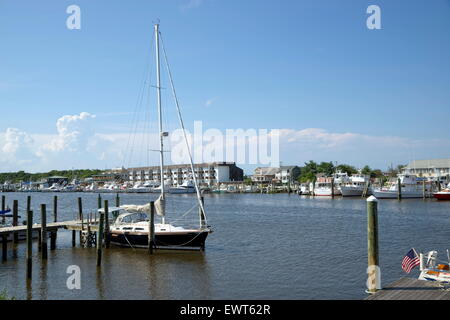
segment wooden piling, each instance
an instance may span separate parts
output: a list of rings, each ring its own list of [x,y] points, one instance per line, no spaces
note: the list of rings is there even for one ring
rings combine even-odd
[[[82,203],[82,199],[80,196],[78,199],[78,219],[81,220],[82,228],[82,229],[84,228],[83,221],[83,212]],[[79,231],[79,236],[80,246],[82,243],[82,231]]]
[[[369,273],[368,290],[369,293],[374,293],[377,291],[380,277],[379,270],[379,257],[378,234],[378,213],[377,208],[378,200],[373,196],[367,199],[367,220],[368,224],[367,226],[368,248],[368,269]]]
[[[6,210],[6,199],[5,195],[2,195],[1,210],[4,211]],[[5,218],[3,215],[2,219],[2,223],[5,224]]]
[[[86,225],[86,233],[87,231],[85,238],[85,246],[89,248],[91,247],[92,243],[91,243],[89,238],[90,238],[91,229],[90,224],[90,213],[87,214]]]
[[[202,228],[206,227],[205,222],[206,222],[206,218],[204,212],[203,212],[201,207],[199,207],[199,211],[200,223],[201,228]],[[204,198],[202,195],[201,200],[201,202],[204,209]]]
[[[27,206],[26,210],[28,210],[25,212],[29,213],[27,212],[31,211],[31,196],[27,196]]]
[[[116,202],[116,207],[120,207],[120,197],[118,192],[116,195],[116,200],[115,198]]]
[[[98,195],[98,209],[101,209],[102,207],[102,198],[100,192]]]
[[[331,181],[331,196],[333,200],[335,197],[335,192],[334,187],[335,181],[334,183],[334,178],[332,178]]]
[[[47,237],[46,218],[46,204],[41,204],[41,255],[42,259],[46,260],[48,258],[47,245]]]
[[[155,206],[154,202],[151,202],[150,205],[150,211],[149,228],[148,245],[148,249],[150,254],[153,254],[154,249],[155,245],[154,223]]]
[[[109,215],[109,204],[108,200],[105,200],[104,203],[104,208],[105,228],[104,232],[105,246],[107,248],[109,248],[110,244],[110,240]]]
[[[13,203],[13,217],[12,226],[18,226],[18,200],[14,200]],[[18,239],[18,234],[19,233],[15,232],[13,234],[13,243],[17,244],[19,242]]]
[[[55,222],[57,222],[57,215],[58,211],[57,207],[58,203],[58,196],[55,195],[54,197],[53,206],[53,219],[54,217],[53,222],[57,223]]]
[[[57,234],[56,229],[55,231],[51,231],[50,234],[50,250],[55,250],[56,248],[56,240]]]
[[[32,234],[33,216],[33,212],[29,210],[27,212],[27,229],[26,233],[27,243],[27,248],[26,257],[27,265],[26,278],[30,280],[32,279]]]
[[[53,201],[53,222],[57,223],[58,208],[57,210],[58,204],[58,196],[55,195]],[[57,231],[55,230],[50,233],[50,250],[55,250],[56,248]]]
[[[100,216],[99,227],[97,235],[97,266],[101,266],[102,257],[103,237],[104,230],[103,230],[105,215],[102,211],[100,214]]]
[[[399,178],[397,182],[398,189],[397,192],[397,197],[399,201],[402,200],[402,188],[401,179]]]
[[[426,198],[426,187],[425,180],[423,180],[422,183],[423,191],[422,189],[423,193],[423,200],[427,199]]]
[[[74,230],[72,230],[72,247],[75,247],[76,245],[76,231]]]

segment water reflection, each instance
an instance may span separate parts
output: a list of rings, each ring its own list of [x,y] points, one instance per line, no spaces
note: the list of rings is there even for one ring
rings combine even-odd
[[[22,299],[248,299],[360,299],[365,297],[363,290],[366,281],[367,249],[366,201],[362,199],[336,199],[299,197],[294,195],[226,194],[205,196],[208,220],[215,231],[208,239],[206,253],[190,252],[158,251],[151,257],[146,250],[112,247],[103,251],[103,262],[101,268],[96,268],[96,248],[71,248],[71,232],[61,230],[58,234],[57,250],[49,252],[48,262],[42,261],[36,248],[33,257],[33,283],[26,283],[26,246],[23,242],[8,252],[8,261],[0,265],[0,290],[6,287],[9,295]],[[412,246],[424,250],[437,250],[443,255],[448,246],[448,231],[450,227],[450,203],[406,199],[402,201],[379,201],[380,259],[384,285],[403,276],[400,265],[402,257]],[[82,196],[85,211],[94,210],[97,205],[97,194],[60,194],[59,199],[59,218],[71,220],[76,209],[77,197]],[[81,268],[81,290],[69,290],[65,284],[69,275],[66,271],[71,264]],[[185,196],[171,198],[172,212],[182,212],[191,206],[193,197]],[[122,203],[147,203],[150,195],[121,195]],[[43,203],[51,204],[53,194],[32,194],[34,206]],[[27,194],[13,194],[24,204]],[[102,197],[114,203],[114,195],[106,195]],[[336,270],[350,270],[343,273]]]

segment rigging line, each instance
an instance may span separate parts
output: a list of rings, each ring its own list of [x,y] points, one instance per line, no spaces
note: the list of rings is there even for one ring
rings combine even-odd
[[[172,224],[174,222],[176,222],[182,219],[187,215],[192,212],[192,211],[198,207],[197,205],[194,205],[192,208],[187,211],[180,217],[174,220],[171,220]]]
[[[182,128],[185,142],[189,158],[195,187],[196,191],[197,197],[198,202],[205,220],[204,222],[206,226],[207,224],[206,215],[200,193],[195,173],[193,161],[189,143],[188,141],[184,124],[181,114],[181,112],[178,100],[174,86],[173,81],[172,75],[168,61],[163,39],[161,33],[160,34],[162,47],[167,70],[172,91],[172,94],[175,101],[178,117],[180,124]]]
[[[152,35],[152,40],[148,48],[146,58],[146,66],[143,71],[141,83],[142,83],[141,87],[138,93],[138,96],[135,107],[131,124],[131,127],[135,128],[134,135],[136,134],[138,123],[138,109],[142,102],[145,91],[145,89],[147,82],[150,83],[151,79],[150,60],[150,56],[152,51],[153,45],[153,39],[154,35]],[[133,145],[130,145],[132,133],[129,134],[127,144],[124,160],[125,164],[130,165],[131,159],[132,150],[134,146],[135,136],[133,136]],[[125,158],[129,155],[128,159]]]

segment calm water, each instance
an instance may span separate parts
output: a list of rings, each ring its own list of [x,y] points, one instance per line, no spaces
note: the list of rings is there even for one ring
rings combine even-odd
[[[95,249],[71,248],[71,232],[63,231],[58,232],[57,251],[49,251],[48,263],[42,265],[35,242],[32,289],[27,291],[25,279],[25,244],[9,250],[8,262],[0,264],[0,290],[6,288],[9,294],[19,299],[30,297],[34,299],[360,299],[364,298],[367,260],[366,223],[366,201],[359,199],[313,199],[291,195],[230,194],[205,196],[209,222],[216,231],[208,238],[206,252],[160,252],[150,257],[145,250],[114,248],[104,251],[103,266],[97,270]],[[386,285],[402,276],[401,261],[405,253],[412,247],[422,250],[439,250],[440,258],[445,259],[445,249],[450,248],[450,202],[439,203],[433,200],[404,200],[400,203],[393,200],[384,200],[379,203],[380,256],[382,284]],[[59,194],[59,219],[72,219],[77,211],[76,198],[82,195],[85,211],[94,210],[97,205],[97,194]],[[174,219],[190,207],[195,199],[189,195],[174,195],[167,201],[173,203],[168,215]],[[66,286],[68,265],[78,265],[81,269],[81,290],[68,290]],[[37,214],[40,203],[47,203],[51,212],[53,194],[32,193],[32,206]],[[121,203],[146,203],[155,195],[121,195]],[[19,200],[22,216],[27,193],[6,194],[9,206],[15,198]],[[114,194],[102,196],[114,205]],[[170,212],[179,209],[177,216]],[[411,276],[417,277],[417,270]]]

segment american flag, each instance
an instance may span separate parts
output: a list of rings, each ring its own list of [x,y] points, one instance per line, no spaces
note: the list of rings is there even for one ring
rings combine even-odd
[[[420,265],[420,260],[419,258],[416,254],[414,250],[415,249],[411,249],[406,255],[403,260],[402,263],[402,268],[405,272],[409,274],[413,268],[414,269],[416,266]]]

